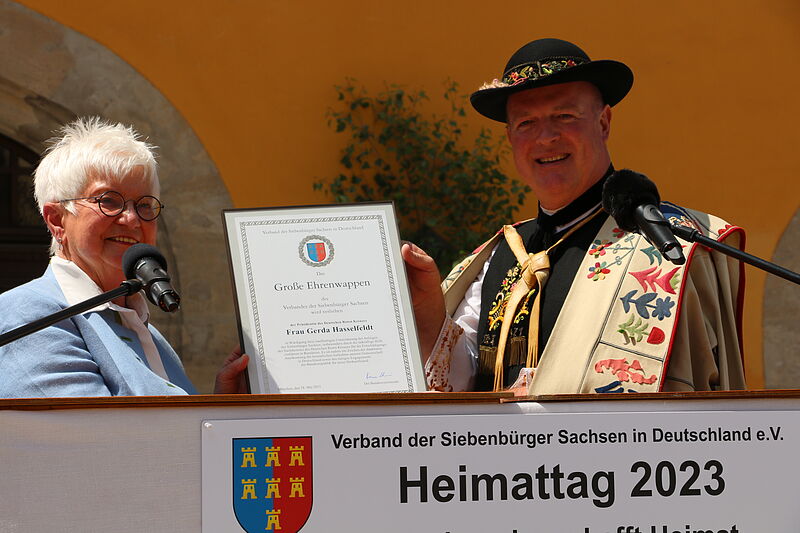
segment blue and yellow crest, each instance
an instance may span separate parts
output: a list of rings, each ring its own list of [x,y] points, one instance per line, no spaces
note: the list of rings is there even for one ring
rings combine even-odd
[[[301,530],[309,518],[313,500],[312,465],[312,437],[262,437],[258,438],[232,438],[233,474],[232,497],[234,513],[243,530],[249,533],[276,531],[283,533],[295,533]]]

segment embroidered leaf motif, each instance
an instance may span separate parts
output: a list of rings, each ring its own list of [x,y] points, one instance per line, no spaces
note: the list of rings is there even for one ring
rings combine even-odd
[[[675,294],[674,288],[672,284],[674,278],[680,267],[675,267],[670,271],[654,280],[653,284],[654,283],[660,287],[665,291],[671,294]]]
[[[661,265],[662,261],[662,257],[659,251],[652,245],[648,247],[640,250],[647,255],[651,265],[657,261],[658,265]]]
[[[624,312],[628,313],[632,304],[635,307],[636,311],[642,318],[646,319],[650,318],[650,313],[649,308],[656,307],[649,303],[658,296],[656,293],[646,293],[637,298],[634,297],[638,290],[634,289],[620,299],[622,301]]]
[[[672,280],[679,268],[678,266],[662,276],[662,270],[656,266],[654,266],[648,269],[636,272],[629,272],[639,283],[646,293],[649,285],[651,291],[656,291],[656,286],[661,287],[666,293],[675,294]]]
[[[647,291],[647,283],[650,283],[653,291],[656,291],[652,283],[655,277],[653,273],[657,268],[657,266],[654,266],[648,269],[636,272],[629,272],[629,274],[635,278],[639,283],[644,291]]]
[[[631,344],[636,345],[636,343],[641,341],[644,335],[648,333],[647,329],[650,325],[648,323],[643,321],[642,318],[637,318],[635,314],[631,314],[628,320],[618,325],[618,332],[622,334],[625,340],[625,344]]]
[[[127,342],[131,343],[134,342],[132,338],[125,336],[120,335],[119,338],[124,341]]]
[[[675,276],[670,279],[670,285],[673,290],[672,294],[675,294],[675,290],[676,290],[680,282],[680,276]]]

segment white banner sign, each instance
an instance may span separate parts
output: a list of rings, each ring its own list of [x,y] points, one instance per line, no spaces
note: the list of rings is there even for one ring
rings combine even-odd
[[[752,533],[797,531],[800,518],[796,487],[800,473],[796,452],[800,444],[800,413],[784,411],[692,412],[484,415],[204,421],[202,431],[202,480],[203,532],[357,532],[506,533],[559,532],[582,533]]]

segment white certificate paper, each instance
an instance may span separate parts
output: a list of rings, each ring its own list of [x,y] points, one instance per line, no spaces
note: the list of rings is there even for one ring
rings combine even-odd
[[[244,351],[252,357],[248,367],[251,392],[256,393],[406,392],[425,391],[424,375],[393,206],[389,202],[305,207],[223,210],[223,216],[234,285],[241,339]]]

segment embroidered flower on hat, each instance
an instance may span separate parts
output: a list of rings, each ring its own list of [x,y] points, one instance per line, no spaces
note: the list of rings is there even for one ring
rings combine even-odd
[[[492,82],[487,82],[482,85],[478,90],[483,90],[508,87],[510,85],[496,78],[491,81]]]
[[[580,58],[570,58],[568,59],[554,59],[547,61],[536,61],[532,63],[518,66],[505,73],[502,80],[496,78],[490,82],[485,83],[477,90],[481,91],[484,90],[510,87],[529,80],[534,80],[551,75],[558,72],[587,62]]]
[[[551,75],[557,72],[571,68],[587,62],[579,58],[560,58],[547,61],[536,61],[530,64],[518,66],[508,71],[504,76],[502,81],[511,86],[521,83],[528,80],[533,80]]]

